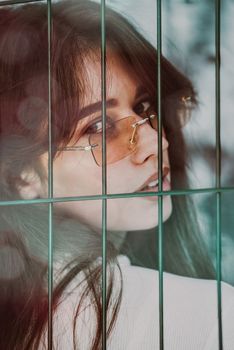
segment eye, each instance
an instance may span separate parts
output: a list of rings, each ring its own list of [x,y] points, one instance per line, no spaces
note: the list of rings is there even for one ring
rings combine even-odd
[[[90,134],[101,133],[102,131],[102,120],[100,116],[98,119],[98,120],[93,121],[86,129],[85,132],[85,134]],[[113,128],[114,124],[113,120],[107,116],[106,117],[106,129],[108,130],[112,128]]]
[[[138,103],[134,108],[134,112],[139,115],[140,115],[145,112],[151,107],[152,107],[152,101],[149,99],[144,99],[144,100]]]
[[[99,120],[94,122],[86,128],[85,133],[92,134],[97,133],[102,131],[102,122],[103,121]]]

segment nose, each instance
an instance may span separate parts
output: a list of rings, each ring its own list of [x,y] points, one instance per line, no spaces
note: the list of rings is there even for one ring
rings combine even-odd
[[[158,157],[158,131],[151,127],[151,126],[148,122],[137,126],[136,134],[137,140],[136,148],[135,150],[131,155],[131,161],[136,164],[141,164],[145,162],[151,157]],[[165,134],[163,131],[162,140],[162,152],[164,153],[167,151],[169,144],[165,136]]]

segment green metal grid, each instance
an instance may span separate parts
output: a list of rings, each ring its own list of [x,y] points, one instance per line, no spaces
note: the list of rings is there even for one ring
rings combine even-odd
[[[47,9],[48,31],[48,108],[48,170],[48,198],[51,199],[53,198],[53,180],[52,147],[52,102],[51,79],[51,41],[52,19],[52,7],[51,0],[47,0]],[[49,308],[48,313],[48,348],[49,350],[53,348],[53,316],[52,312],[53,298],[53,203],[49,202],[48,219],[49,226],[48,231],[48,304]]]
[[[157,90],[158,94],[157,98],[158,104],[158,109],[157,111],[158,117],[158,165],[159,185],[158,187],[159,191],[162,191],[162,165],[163,161],[162,156],[162,132],[161,101],[161,67],[162,45],[162,10],[161,1],[157,1]],[[159,340],[160,350],[164,350],[164,313],[163,290],[163,228],[163,197],[159,195],[158,200],[158,256],[159,286]],[[157,238],[157,234],[155,230],[155,234]]]
[[[215,103],[216,113],[215,117],[216,125],[216,187],[210,188],[188,189],[178,190],[162,191],[162,131],[161,108],[161,65],[162,43],[162,17],[161,0],[157,0],[157,39],[158,61],[156,72],[157,76],[158,100],[159,134],[158,143],[159,155],[158,159],[159,177],[159,191],[157,195],[159,198],[158,215],[159,221],[158,247],[159,257],[159,292],[160,350],[164,350],[163,319],[163,212],[162,199],[164,195],[170,195],[174,196],[183,195],[191,195],[205,193],[211,193],[216,195],[216,274],[217,286],[219,345],[219,350],[223,350],[222,319],[222,310],[221,299],[222,295],[221,284],[222,256],[221,233],[221,221],[222,193],[234,191],[234,187],[222,187],[221,180],[221,147],[220,128],[221,124],[220,117],[220,33],[221,11],[221,0],[215,0],[215,49],[216,53],[215,58]],[[146,197],[145,193],[126,193],[108,194],[106,184],[106,156],[105,129],[104,127],[102,143],[103,144],[102,167],[102,194],[85,196],[53,197],[53,172],[52,159],[51,100],[51,30],[52,8],[51,0],[47,0],[48,12],[48,64],[49,112],[48,116],[49,124],[49,131],[48,136],[49,150],[48,167],[49,171],[48,190],[48,198],[41,199],[27,200],[0,201],[0,207],[3,206],[40,204],[44,203],[49,205],[48,215],[49,219],[48,242],[48,296],[49,300],[48,321],[48,348],[52,350],[53,329],[52,312],[53,270],[53,203],[63,202],[91,200],[102,200],[102,301],[103,305],[102,324],[103,335],[102,344],[103,349],[106,349],[106,250],[107,228],[106,222],[107,218],[107,200],[122,198]],[[105,25],[105,0],[101,0],[101,10],[100,14],[101,30],[101,54],[102,88],[102,118],[104,124],[106,117],[106,40]],[[5,0],[0,2],[0,6],[36,2],[40,2],[43,0]],[[154,192],[148,192],[147,196],[156,196]]]
[[[221,143],[220,128],[221,124],[220,117],[220,53],[221,55],[220,46],[220,35],[221,27],[220,29],[221,15],[221,0],[216,0],[215,3],[215,97],[216,119],[216,187],[220,189],[221,183]],[[217,282],[218,318],[219,349],[222,350],[223,348],[222,320],[222,305],[221,300],[222,296],[221,283],[221,270],[222,272],[221,259],[222,248],[221,241],[221,192],[217,192],[216,197],[216,257],[216,276]]]
[[[102,200],[102,349],[105,350],[106,348],[106,319],[107,315],[106,304],[106,296],[107,276],[106,272],[107,264],[107,259],[106,261],[107,253],[107,248],[106,250],[107,242],[107,199],[103,197]],[[101,89],[102,97],[101,95],[102,103],[102,121],[103,125],[106,125],[106,39],[105,16],[105,0],[101,0],[101,15],[100,13],[101,21]],[[107,191],[107,182],[106,151],[106,130],[107,129],[103,128],[102,139],[102,195],[106,197]]]

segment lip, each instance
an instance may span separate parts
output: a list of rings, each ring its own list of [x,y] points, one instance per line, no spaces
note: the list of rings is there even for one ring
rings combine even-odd
[[[151,192],[158,191],[158,185],[148,189],[143,190],[150,182],[158,180],[158,173],[154,173],[134,192]],[[162,176],[162,180],[163,190],[169,190],[170,188],[170,183],[168,179],[167,178],[168,173],[169,175],[170,170],[168,166],[163,166]]]

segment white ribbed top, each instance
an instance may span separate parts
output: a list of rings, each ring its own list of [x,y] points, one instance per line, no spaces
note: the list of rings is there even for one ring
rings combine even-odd
[[[164,273],[164,350],[218,350],[217,305],[217,290],[215,281],[211,281],[177,276],[172,274]],[[128,258],[120,255],[118,259],[123,276],[123,296],[117,320],[107,344],[107,350],[159,350],[159,315],[158,272],[150,269],[132,266]],[[73,349],[72,337],[74,312],[80,295],[80,290],[76,288],[59,306],[54,318],[54,334],[55,348],[62,350],[68,350]],[[222,287],[223,327],[224,350],[234,350],[234,288],[224,283]],[[92,330],[95,325],[95,319],[92,307],[87,302],[87,306],[78,317],[77,330],[77,337],[81,350],[91,349],[89,345],[92,338]],[[71,288],[65,292],[70,292]]]

